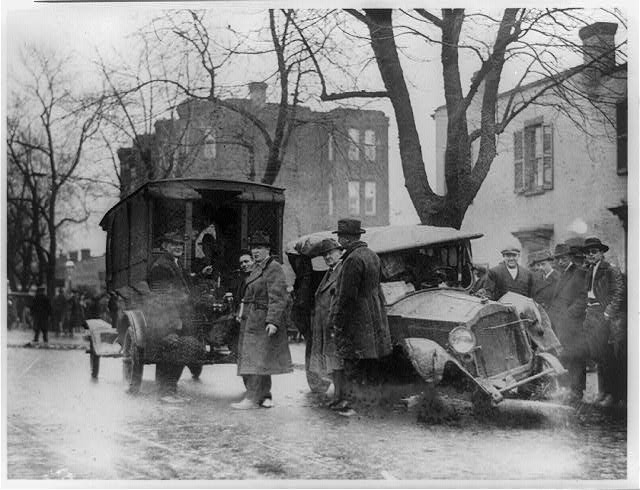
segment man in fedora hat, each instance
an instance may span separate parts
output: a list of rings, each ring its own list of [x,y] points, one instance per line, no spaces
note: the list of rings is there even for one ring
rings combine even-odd
[[[561,243],[555,246],[554,253],[555,264],[560,276],[553,292],[548,313],[555,331],[563,347],[563,351],[560,358],[568,373],[561,382],[570,390],[568,402],[576,402],[582,400],[584,391],[586,387],[586,362],[588,358],[588,347],[583,326],[586,304],[586,295],[584,289],[584,277],[583,270],[572,261],[571,247],[565,243]]]
[[[615,267],[604,259],[604,253],[610,249],[596,237],[590,237],[585,239],[583,250],[589,266],[586,276],[587,304],[584,326],[587,334],[587,339],[591,358],[599,364],[602,376],[601,406],[609,406],[618,401],[623,401],[623,388],[626,389],[626,375],[623,380],[621,373],[616,373],[616,361],[613,345],[609,343],[612,325],[620,320],[622,316],[622,309],[625,299],[625,289],[623,277],[619,269]],[[626,360],[626,352],[622,353]]]
[[[332,377],[334,388],[333,400],[328,407],[339,409],[344,399],[344,368],[342,358],[337,354],[331,321],[331,310],[336,297],[336,290],[337,282],[342,266],[342,260],[343,248],[338,241],[332,238],[322,240],[313,255],[322,256],[327,264],[328,269],[322,278],[315,292],[314,299],[314,308],[311,321],[312,327],[312,337],[309,370],[321,377]]]
[[[546,310],[549,308],[554,290],[559,278],[559,273],[553,268],[554,255],[548,250],[541,250],[532,254],[530,262],[538,271],[534,278],[535,278],[532,291],[532,298]]]
[[[184,253],[184,241],[182,236],[176,231],[171,231],[164,234],[161,239],[161,253],[155,259],[149,270],[147,282],[152,291],[167,291],[171,288],[187,292],[189,288],[186,274],[179,261]]]
[[[524,267],[518,264],[518,260],[520,256],[520,248],[510,243],[501,250],[503,262],[489,270],[487,276],[487,280],[484,293],[491,299],[498,300],[508,292],[514,292],[532,298],[534,277],[531,271]],[[477,294],[483,294],[482,290]]]
[[[239,349],[238,374],[244,378],[247,390],[244,399],[231,405],[234,409],[242,410],[272,407],[271,382],[271,375],[293,372],[288,340],[286,312],[288,301],[287,285],[282,267],[270,254],[271,241],[268,235],[262,232],[256,232],[250,237],[249,246],[255,263],[248,277],[240,314],[241,319]]]
[[[376,362],[381,358],[390,354],[392,349],[390,334],[380,283],[381,275],[381,263],[377,254],[368,248],[366,243],[359,239],[366,231],[361,228],[361,221],[354,219],[340,219],[336,231],[338,242],[345,248],[342,267],[337,283],[335,304],[331,312],[331,321],[334,331],[337,350],[345,364],[345,374],[349,381],[355,377],[361,377],[360,381],[372,380],[377,369]],[[346,405],[341,407],[343,414],[349,414],[351,409]]]

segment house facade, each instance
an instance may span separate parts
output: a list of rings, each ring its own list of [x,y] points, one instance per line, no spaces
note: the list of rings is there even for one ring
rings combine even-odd
[[[494,265],[501,260],[500,251],[505,241],[513,242],[515,237],[521,243],[523,265],[532,251],[552,248],[557,244],[568,240],[577,243],[589,236],[597,236],[610,246],[607,258],[623,269],[626,265],[627,211],[627,66],[615,63],[615,24],[597,23],[581,29],[585,66],[575,68],[571,79],[572,89],[585,91],[589,98],[577,98],[575,107],[551,92],[529,106],[512,121],[497,142],[497,155],[481,188],[465,216],[462,230],[483,232],[485,236],[474,242],[474,260]],[[435,111],[437,152],[437,191],[445,193],[444,172],[444,151],[446,144],[446,107],[440,107]],[[526,98],[537,92],[544,80],[498,96],[498,108],[503,107],[512,96]],[[594,59],[600,60],[601,66],[586,67]]]
[[[288,137],[281,168],[273,185],[285,188],[284,243],[306,233],[335,227],[339,218],[348,216],[360,219],[365,227],[389,224],[388,154],[388,117],[380,111],[337,109],[326,112],[314,111],[299,105],[295,112],[296,126]],[[258,119],[269,133],[273,135],[279,105],[267,102],[265,82],[249,83],[249,97],[245,99],[226,99],[222,105],[215,105],[207,101],[190,99],[184,102],[177,108],[178,119],[156,121],[155,132],[129,148],[119,149],[122,186],[120,195],[125,196],[149,179],[174,177],[215,178],[261,181],[265,173],[269,149],[260,129],[247,121],[247,116]],[[233,105],[242,111],[231,110],[227,105]],[[142,146],[149,154],[141,155]]]

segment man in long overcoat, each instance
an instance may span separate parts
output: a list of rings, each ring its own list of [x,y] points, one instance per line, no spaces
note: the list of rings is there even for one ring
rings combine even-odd
[[[508,292],[514,292],[531,298],[533,293],[533,287],[534,277],[531,271],[519,264],[520,249],[514,245],[507,245],[501,252],[503,258],[503,262],[489,270],[487,276],[487,282],[485,288],[488,298],[495,300],[499,300],[502,296]]]
[[[289,351],[286,313],[288,298],[288,292],[284,272],[281,265],[270,254],[270,237],[264,233],[256,232],[250,239],[249,245],[255,264],[246,282],[246,289],[242,304],[238,371],[238,375],[244,377],[247,390],[244,400],[231,405],[234,409],[249,409],[263,407],[268,408],[272,406],[271,385],[271,375],[293,372],[290,351]]]
[[[34,298],[31,310],[34,322],[34,342],[38,342],[40,332],[42,332],[43,340],[46,344],[48,341],[48,323],[52,315],[52,307],[49,299],[45,294],[45,288],[40,285],[37,289],[36,295]]]
[[[554,256],[549,250],[543,250],[536,253],[530,262],[532,264],[538,268],[538,272],[534,277],[534,282],[532,292],[532,298],[548,312],[553,294],[560,275],[553,267]]]
[[[583,249],[590,265],[586,275],[587,306],[584,324],[591,358],[598,362],[602,371],[602,390],[603,398],[599,404],[609,406],[616,402],[624,402],[626,383],[616,366],[618,364],[612,342],[610,344],[611,328],[614,324],[619,325],[622,315],[622,308],[625,301],[625,289],[623,277],[619,269],[608,262],[604,258],[604,253],[610,248],[595,237],[586,238]],[[621,353],[626,361],[626,352]]]
[[[314,309],[312,317],[312,343],[309,368],[320,376],[331,376],[334,386],[334,394],[331,406],[338,405],[344,398],[344,366],[341,358],[337,353],[331,319],[331,310],[336,297],[337,282],[342,266],[341,258],[344,249],[334,238],[323,239],[316,254],[323,257],[329,268],[324,275],[314,295]]]
[[[586,385],[586,362],[588,358],[588,347],[583,326],[586,304],[586,295],[584,289],[584,271],[573,262],[570,247],[566,244],[557,244],[554,250],[554,259],[560,276],[553,292],[550,306],[547,310],[557,336],[563,347],[563,351],[560,358],[563,365],[567,370],[566,384],[570,391],[570,401],[581,401]]]
[[[378,360],[390,354],[392,350],[390,334],[380,282],[382,273],[380,260],[376,253],[369,249],[366,243],[360,240],[361,234],[366,232],[361,228],[359,219],[341,219],[338,223],[337,237],[344,250],[342,270],[338,278],[335,305],[332,311],[331,320],[334,328],[337,351],[344,361],[346,378],[351,381],[355,376],[363,378],[359,381],[371,380],[375,373]]]

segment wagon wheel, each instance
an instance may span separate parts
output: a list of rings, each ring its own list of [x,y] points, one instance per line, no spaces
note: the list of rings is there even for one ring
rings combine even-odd
[[[128,384],[128,392],[134,394],[138,392],[141,384],[144,365],[142,359],[142,349],[138,346],[133,329],[131,326],[126,330],[123,346],[123,374],[125,382]]]
[[[89,356],[90,362],[90,368],[91,376],[94,380],[98,378],[100,363],[100,356],[95,352],[93,340],[90,340],[89,350],[90,358]]]
[[[198,380],[199,379],[203,369],[203,365],[201,364],[190,364],[192,365],[188,365],[188,367],[194,380]]]

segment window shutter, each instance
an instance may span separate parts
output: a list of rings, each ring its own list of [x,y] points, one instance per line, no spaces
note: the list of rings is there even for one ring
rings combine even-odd
[[[550,124],[543,124],[543,166],[544,170],[543,177],[543,189],[548,190],[553,189],[553,175],[554,171],[553,166],[553,126]]]
[[[521,194],[524,190],[524,166],[523,143],[523,130],[513,132],[514,162],[514,191]]]

